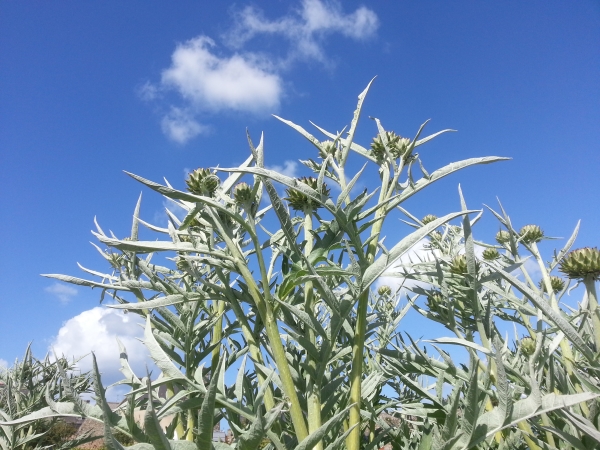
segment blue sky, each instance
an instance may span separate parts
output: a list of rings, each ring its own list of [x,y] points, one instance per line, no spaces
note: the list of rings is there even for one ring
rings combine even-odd
[[[256,139],[264,130],[267,165],[294,170],[294,159],[314,157],[311,146],[269,114],[274,113],[308,127],[310,120],[334,132],[349,123],[358,95],[373,76],[378,76],[366,101],[358,140],[366,146],[376,131],[368,116],[379,117],[386,128],[412,137],[421,123],[432,118],[427,130],[457,129],[422,148],[421,155],[428,170],[468,157],[493,155],[510,156],[512,161],[469,169],[439,183],[406,205],[417,216],[446,213],[459,208],[456,186],[460,182],[470,207],[494,204],[498,195],[517,226],[536,222],[551,236],[568,236],[579,219],[583,222],[577,246],[599,246],[600,198],[598,191],[600,124],[600,5],[597,1],[411,2],[302,1],[222,2],[129,2],[0,2],[0,166],[1,230],[0,360],[13,361],[32,339],[35,353],[42,357],[50,346],[77,353],[105,345],[101,358],[109,372],[116,364],[115,334],[135,348],[136,331],[122,322],[133,319],[98,308],[99,292],[54,283],[39,276],[40,272],[80,275],[76,262],[95,269],[105,268],[90,242],[94,215],[103,227],[122,237],[129,233],[132,210],[142,187],[121,172],[125,169],[159,182],[163,177],[183,188],[185,171],[200,166],[231,166],[247,157],[246,127]],[[141,212],[145,221],[164,220],[162,199],[146,190]],[[489,213],[476,231],[476,237],[491,238],[498,227]],[[548,256],[554,244],[543,245]]]

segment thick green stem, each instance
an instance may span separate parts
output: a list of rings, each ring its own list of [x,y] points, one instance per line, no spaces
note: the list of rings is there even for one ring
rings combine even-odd
[[[346,445],[348,450],[359,450],[361,438],[361,419],[360,415],[361,399],[361,386],[363,370],[364,351],[366,331],[369,291],[367,288],[361,295],[358,301],[357,316],[357,320],[353,346],[352,351],[352,366],[350,378],[350,391],[349,404],[351,405],[349,413],[349,427],[354,427],[351,431],[346,440]],[[372,264],[376,255],[378,237],[381,231],[384,218],[382,208],[375,213],[377,219],[374,223],[371,232],[371,236],[377,236],[370,242],[366,256],[368,265]],[[382,196],[385,195],[382,188]],[[385,199],[380,198],[380,202]]]
[[[268,281],[264,280],[266,274],[261,252],[254,226],[254,221],[249,220],[253,227],[252,232],[252,238],[256,249],[259,264],[263,278],[264,296],[260,291],[243,255],[239,247],[232,240],[220,221],[217,214],[209,210],[211,217],[217,226],[223,240],[232,254],[234,263],[247,285],[251,296],[265,325],[268,338],[276,365],[279,370],[284,392],[290,400],[290,416],[299,442],[308,436],[307,429],[297,395],[289,367],[282,344],[280,335],[272,308]]]
[[[321,396],[320,387],[311,374],[316,375],[317,369],[317,362],[314,357],[307,352],[307,363],[309,370],[306,376],[307,389],[308,429],[309,433],[313,433],[322,425],[321,412]],[[311,232],[313,227],[312,214],[312,210],[306,210],[304,221],[304,236],[305,242],[304,253],[308,257],[312,251],[313,247],[313,237]],[[312,281],[308,281],[304,284],[305,304],[305,312],[310,315],[314,315],[315,303],[315,299]],[[310,343],[316,348],[317,344],[314,330],[309,327],[305,327],[305,336]],[[323,442],[320,441],[313,447],[313,450],[323,450]]]
[[[599,353],[600,347],[600,318],[598,315],[598,303],[596,291],[594,277],[591,275],[587,275],[583,280],[587,292],[588,304],[589,311],[592,321],[593,331],[597,355]]]
[[[219,362],[221,351],[219,344],[221,342],[223,333],[223,326],[222,322],[223,320],[222,316],[225,309],[225,305],[224,301],[220,300],[213,301],[213,314],[219,317],[213,328],[212,332],[211,341],[211,345],[216,345],[212,351],[211,364],[211,369],[216,368]]]
[[[283,390],[290,402],[290,414],[296,435],[299,442],[308,437],[308,431],[289,366],[282,343],[280,334],[272,308],[260,292],[250,271],[243,261],[236,261],[240,273],[248,285],[249,291],[258,309],[265,326],[265,330],[270,344],[274,360],[278,368]]]
[[[241,307],[228,283],[228,282],[221,270],[217,268],[217,273],[222,282],[225,287],[231,308],[239,322],[243,335],[246,340],[252,360],[256,363],[265,366],[263,356],[260,350],[259,344],[257,343],[245,313]],[[264,397],[265,409],[270,410],[275,407],[275,402],[273,392],[271,386],[268,386]],[[257,371],[258,384],[263,385],[266,379],[262,373],[263,372]]]
[[[531,243],[530,250],[538,263],[542,274],[544,286],[550,297],[551,306],[556,312],[560,314],[560,309],[555,295],[551,285],[550,277],[536,243]],[[579,381],[573,376],[573,366],[574,356],[571,347],[566,339],[562,339],[560,345],[567,372],[576,387],[580,385]]]

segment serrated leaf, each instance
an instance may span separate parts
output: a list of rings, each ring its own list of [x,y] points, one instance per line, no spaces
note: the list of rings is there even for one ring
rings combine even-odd
[[[404,238],[389,251],[389,255],[384,254],[375,260],[371,266],[367,268],[364,274],[361,289],[361,293],[369,289],[372,284],[385,272],[392,267],[403,254],[407,252],[420,241],[441,225],[465,214],[473,213],[477,211],[460,211],[462,212],[452,213],[435,220],[413,232]]]
[[[482,415],[477,421],[476,427],[468,445],[463,447],[465,449],[474,447],[497,432],[509,427],[515,426],[519,422],[559,409],[564,408],[597,398],[599,394],[585,393],[566,395],[557,395],[552,393],[542,397],[540,406],[529,400],[529,398],[518,401],[513,405],[513,409],[509,419],[505,423],[502,416],[497,409],[495,409]]]
[[[568,321],[561,316],[560,313],[556,312],[546,300],[533,291],[526,285],[519,280],[514,276],[491,264],[487,264],[487,266],[498,273],[503,278],[511,284],[527,298],[549,318],[552,324],[558,327],[565,335],[590,362],[595,360],[594,354],[583,339]]]
[[[163,376],[172,380],[187,380],[183,374],[172,362],[168,355],[164,351],[156,340],[153,333],[150,314],[147,317],[144,335],[144,344],[148,350],[153,361],[163,374]]]
[[[322,425],[296,446],[294,450],[310,450],[329,433],[332,428],[341,424],[348,411],[353,405],[349,405],[349,406],[343,409]]]
[[[214,416],[216,395],[221,371],[223,366],[224,358],[221,358],[215,370],[211,375],[211,380],[205,394],[199,414],[198,427],[198,434],[196,440],[198,450],[211,450],[212,446],[212,435],[214,427]]]
[[[153,398],[150,379],[148,377],[146,381],[147,385],[147,390],[148,400],[146,410],[144,417],[144,430],[151,444],[154,446],[155,450],[172,450],[168,440],[162,429],[153,406]]]

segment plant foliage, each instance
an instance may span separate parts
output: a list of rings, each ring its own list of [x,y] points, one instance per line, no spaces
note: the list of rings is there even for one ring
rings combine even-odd
[[[370,147],[353,141],[368,87],[360,95],[350,125],[337,134],[316,127],[324,136],[322,141],[298,125],[278,117],[311,143],[317,156],[302,162],[314,176],[296,179],[266,168],[262,137],[257,145],[248,137],[251,155],[240,167],[195,170],[187,181],[187,191],[128,174],[185,210],[183,219],[169,211],[166,228],[142,220],[138,201],[130,235],[119,239],[97,227],[98,250],[112,268],[106,273],[84,269],[94,280],[58,275],[46,276],[99,289],[115,301],[109,306],[142,316],[145,322],[144,342],[161,374],[153,379],[137,376],[129,366],[126,349],[121,347],[122,383],[132,387],[121,413],[113,413],[107,406],[97,367],[94,371],[97,406],[83,406],[76,402],[48,405],[43,415],[82,414],[104,421],[107,449],[125,448],[113,437],[118,430],[137,442],[131,449],[377,449],[387,444],[395,449],[512,449],[597,448],[599,411],[598,346],[595,277],[586,277],[586,300],[572,311],[559,306],[568,286],[551,278],[575,241],[577,229],[561,251],[545,262],[536,244],[545,237],[540,228],[531,224],[516,232],[506,212],[490,210],[502,227],[499,244],[475,240],[473,229],[483,212],[469,209],[459,189],[462,209],[439,218],[429,215],[421,221],[402,207],[405,201],[436,181],[463,168],[505,160],[501,157],[472,158],[427,171],[419,155],[420,147],[449,129],[423,137],[424,123],[412,138],[398,136],[374,119],[377,132]],[[402,333],[402,320],[411,309],[448,329],[448,336],[421,343]],[[384,244],[384,225],[401,218],[414,229],[392,245]],[[211,442],[213,426],[225,420],[236,438],[232,444]],[[530,257],[543,275],[539,286],[523,264]],[[382,276],[398,278],[396,287],[378,285]],[[410,258],[407,252],[425,241],[425,250]],[[515,341],[509,341],[505,325],[515,325]],[[133,420],[135,410],[145,410],[143,424]],[[140,224],[157,236],[141,239]]]

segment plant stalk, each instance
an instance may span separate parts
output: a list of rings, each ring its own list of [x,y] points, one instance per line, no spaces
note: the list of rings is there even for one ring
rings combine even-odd
[[[596,349],[597,355],[600,351],[600,318],[598,315],[598,303],[594,277],[591,275],[587,275],[583,280],[586,289],[588,301],[588,306],[592,321],[593,330]]]
[[[352,429],[346,440],[347,450],[359,450],[361,438],[360,416],[361,398],[361,386],[363,370],[364,349],[366,333],[369,290],[365,289],[358,301],[356,329],[352,351],[352,367],[350,377],[350,393],[349,402],[351,405],[349,413],[349,428],[353,428]],[[378,236],[381,231],[384,217],[382,209],[378,209],[376,213],[378,219],[374,223],[371,232],[371,236],[376,236],[369,244],[366,257],[368,266],[372,264],[374,260],[377,247]]]
[[[322,425],[321,412],[321,396],[320,387],[317,382],[311,375],[317,373],[317,362],[314,357],[307,352],[307,362],[309,369],[306,379],[307,387],[308,430],[311,435],[314,432]],[[313,227],[312,210],[306,209],[304,212],[305,216],[304,221],[304,232],[305,246],[304,250],[305,256],[309,256],[313,249],[313,237],[311,233]],[[304,284],[305,302],[305,313],[314,316],[315,300],[312,281],[308,281]],[[315,331],[306,325],[305,330],[305,337],[316,349],[317,345]],[[323,442],[319,441],[313,448],[313,450],[323,450]]]

